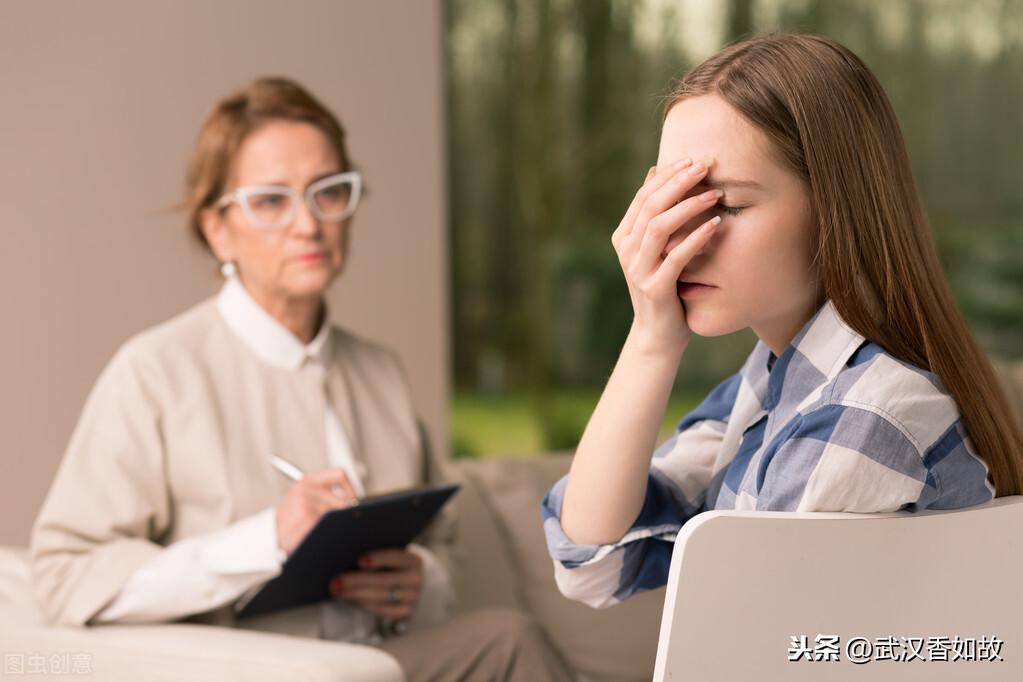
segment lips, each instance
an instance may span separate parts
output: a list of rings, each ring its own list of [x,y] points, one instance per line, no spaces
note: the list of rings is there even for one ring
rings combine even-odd
[[[711,295],[712,289],[718,288],[711,285],[707,285],[695,282],[678,281],[677,286],[677,293],[680,298],[687,300],[700,298]]]
[[[686,279],[681,279],[677,281],[681,284],[691,284],[711,287],[716,286],[701,281]]]

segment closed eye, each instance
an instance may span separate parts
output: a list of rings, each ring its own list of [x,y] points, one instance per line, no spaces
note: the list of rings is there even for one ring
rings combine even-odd
[[[740,207],[733,207],[718,203],[717,207],[725,213],[732,216],[738,216],[746,207],[738,206]]]

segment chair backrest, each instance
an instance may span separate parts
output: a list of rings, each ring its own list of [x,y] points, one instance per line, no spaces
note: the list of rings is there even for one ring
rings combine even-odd
[[[797,680],[1023,680],[1023,496],[1011,496],[965,510],[908,512],[876,514],[716,511],[700,514],[684,526],[676,541],[670,569],[655,666],[654,681]]]

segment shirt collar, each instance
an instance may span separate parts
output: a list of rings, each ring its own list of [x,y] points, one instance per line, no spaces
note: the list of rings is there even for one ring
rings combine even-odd
[[[865,342],[865,338],[853,330],[842,318],[829,298],[794,337],[769,369],[768,364],[773,353],[764,342],[759,340],[742,371],[760,398],[764,410],[770,410],[783,401],[790,405],[798,404],[817,389],[833,380],[860,346]]]
[[[228,277],[218,294],[217,305],[222,316],[230,328],[263,360],[275,366],[297,369],[307,362],[316,362],[326,365],[329,360],[329,346],[327,342],[331,327],[328,307],[319,331],[309,344],[304,344],[289,330],[261,307],[250,295],[237,277]]]

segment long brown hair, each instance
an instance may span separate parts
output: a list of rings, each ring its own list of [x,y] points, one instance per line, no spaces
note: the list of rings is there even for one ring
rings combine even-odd
[[[217,102],[203,122],[187,171],[184,207],[189,213],[188,223],[190,232],[205,248],[210,249],[201,228],[199,216],[203,209],[213,206],[224,192],[234,158],[246,137],[260,126],[272,120],[286,120],[310,123],[321,131],[334,148],[342,171],[351,170],[351,164],[346,148],[344,131],[337,117],[295,81],[281,77],[262,77],[253,81],[239,91]]]
[[[797,34],[757,36],[728,46],[684,75],[669,96],[665,113],[681,99],[711,93],[721,97],[769,138],[781,161],[805,182],[811,199],[818,246],[814,260],[821,274],[822,304],[828,297],[848,325],[895,357],[936,374],[957,404],[964,424],[978,455],[986,461],[998,497],[1023,492],[1023,431],[998,381],[991,363],[966,326],[947,285],[898,123],[886,94],[868,67],[847,48],[825,37]]]

